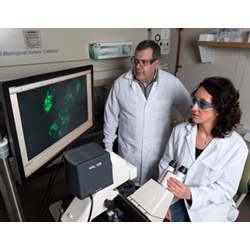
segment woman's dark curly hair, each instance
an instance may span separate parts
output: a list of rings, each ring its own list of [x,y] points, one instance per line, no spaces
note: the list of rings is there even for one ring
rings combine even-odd
[[[215,122],[215,126],[212,130],[212,136],[214,137],[223,138],[231,133],[236,127],[239,124],[241,116],[241,112],[239,104],[239,94],[229,79],[222,77],[210,77],[203,80],[195,90],[193,91],[192,96],[194,95],[199,88],[203,87],[212,97],[212,102],[215,106],[218,113],[218,116]]]

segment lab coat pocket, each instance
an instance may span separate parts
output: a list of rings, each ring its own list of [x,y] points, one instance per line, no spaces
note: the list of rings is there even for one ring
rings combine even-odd
[[[122,137],[124,141],[131,143],[131,141],[133,142],[136,138],[137,126],[138,126],[136,121],[133,117],[128,115],[129,114],[121,113],[120,116],[118,132],[119,133],[119,137]]]
[[[136,163],[136,159],[135,155],[136,157],[135,147],[126,142],[124,142],[120,137],[118,140],[118,151],[119,155],[120,155],[131,163],[134,164]]]

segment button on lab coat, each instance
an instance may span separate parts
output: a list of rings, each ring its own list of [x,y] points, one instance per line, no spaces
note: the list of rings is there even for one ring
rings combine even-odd
[[[111,90],[105,106],[104,125],[104,141],[106,149],[112,150],[114,140],[116,139],[116,131],[118,127],[118,153],[127,160],[137,167],[137,176],[136,183],[140,185],[144,183],[150,178],[158,178],[158,165],[164,151],[165,146],[171,132],[171,127],[170,115],[172,104],[187,118],[190,114],[190,109],[191,99],[189,94],[180,81],[174,76],[164,71],[159,70],[158,79],[153,85],[147,100],[144,94],[137,82],[133,81],[132,72],[125,73],[116,80]]]
[[[192,203],[191,207],[185,200],[185,204],[191,221],[232,221],[236,220],[238,213],[233,198],[237,191],[248,153],[248,149],[242,137],[237,132],[232,132],[231,135],[224,138],[215,138],[210,143],[203,151],[197,159],[195,159],[195,150],[197,129],[197,125],[192,125],[187,123],[183,123],[174,128],[168,143],[163,157],[159,165],[160,174],[167,166],[169,161],[173,159],[177,161],[181,165],[183,165],[189,169],[185,180],[185,184],[190,187],[192,195]]]

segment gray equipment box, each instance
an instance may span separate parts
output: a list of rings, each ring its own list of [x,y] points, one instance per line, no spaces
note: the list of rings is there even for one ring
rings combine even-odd
[[[110,154],[106,151],[99,145],[93,142],[86,144],[81,146],[70,150],[64,153],[64,157],[66,162],[66,176],[70,192],[81,200],[92,194],[97,192],[102,189],[112,184],[113,184],[112,165],[110,158]]]

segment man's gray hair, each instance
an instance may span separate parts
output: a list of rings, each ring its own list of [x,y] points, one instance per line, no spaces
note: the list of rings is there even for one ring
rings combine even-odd
[[[140,42],[137,46],[135,50],[135,52],[138,51],[140,51],[150,48],[153,50],[153,59],[160,59],[161,55],[161,49],[160,47],[155,41],[151,40],[144,40]]]

